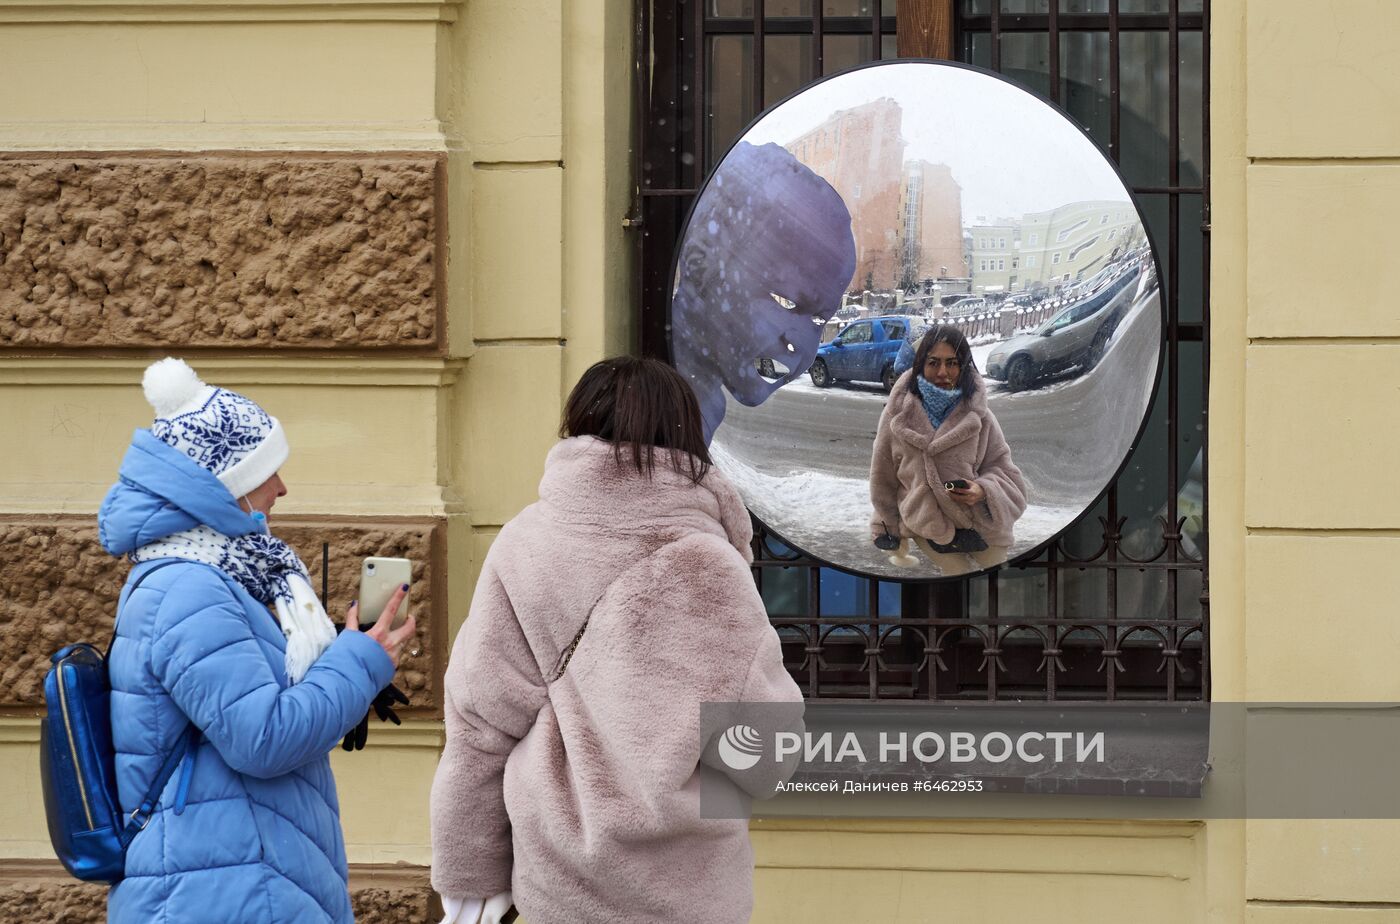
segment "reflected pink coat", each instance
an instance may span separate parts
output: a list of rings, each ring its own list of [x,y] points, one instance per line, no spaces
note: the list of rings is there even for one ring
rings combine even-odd
[[[753,859],[746,820],[700,818],[698,793],[702,774],[725,772],[750,796],[767,796],[796,769],[796,761],[751,775],[710,768],[710,750],[699,741],[701,702],[802,702],[799,689],[783,667],[780,646],[750,572],[751,519],[734,487],[714,469],[696,486],[659,456],[651,482],[629,467],[618,468],[611,444],[589,437],[563,440],[549,453],[538,500],[504,527],[485,559],[467,620],[455,643],[445,677],[446,746],[432,788],[433,887],[446,896],[482,898],[510,888],[521,915],[529,924],[679,922],[739,924],[751,917]],[[586,631],[560,679],[549,679],[596,600]]]
[[[952,540],[956,528],[975,529],[991,547],[1012,544],[1014,525],[1026,509],[1026,487],[1020,471],[1013,462],[999,423],[987,407],[985,384],[974,368],[969,371],[977,386],[975,394],[960,401],[935,431],[918,396],[909,391],[912,368],[897,380],[878,424],[871,465],[872,533],[879,535],[883,522],[896,536],[919,536],[944,545]],[[985,500],[969,508],[955,500],[942,485],[957,478],[976,482],[985,490]]]

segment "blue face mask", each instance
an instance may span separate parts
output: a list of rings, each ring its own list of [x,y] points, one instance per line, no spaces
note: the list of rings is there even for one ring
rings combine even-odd
[[[270,531],[265,514],[257,510],[249,509],[248,512],[255,524],[255,532],[267,535],[270,535]],[[247,497],[238,498],[240,509],[242,509]],[[251,503],[249,502],[247,507],[251,508]]]
[[[942,424],[964,395],[961,388],[943,389],[929,382],[921,375],[916,380],[922,399],[924,409],[935,430]]]

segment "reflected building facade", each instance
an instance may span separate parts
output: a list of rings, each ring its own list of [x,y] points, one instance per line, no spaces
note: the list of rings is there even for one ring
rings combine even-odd
[[[970,270],[973,294],[992,295],[1017,291],[1019,280],[1020,221],[1006,218],[988,219],[980,216],[969,227],[969,238],[971,242]]]
[[[885,291],[943,277],[968,278],[961,214],[961,189],[948,166],[920,160],[906,162],[901,107],[892,98],[884,98],[836,112],[816,127],[784,145],[800,161],[828,182],[841,195],[851,213],[858,260],[850,287],[853,292],[865,290]]]
[[[785,146],[796,158],[828,182],[844,200],[851,215],[857,254],[856,270],[851,283],[851,290],[892,288],[898,272],[897,221],[900,202],[899,186],[906,143],[901,134],[902,108],[891,98],[882,98],[848,109],[838,111],[820,124]]]
[[[901,261],[899,285],[907,289],[927,280],[946,278],[964,278],[968,277],[962,222],[962,191],[948,165],[917,160],[904,163],[901,181]]]
[[[1019,219],[978,220],[970,227],[972,290],[978,294],[1054,292],[1092,276],[1121,255],[1146,243],[1146,236],[1133,205],[1124,201],[1101,200],[1070,203],[1055,209],[1025,214]]]

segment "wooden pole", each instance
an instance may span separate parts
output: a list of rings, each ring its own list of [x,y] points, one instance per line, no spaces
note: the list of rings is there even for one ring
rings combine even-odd
[[[949,60],[953,58],[954,8],[955,0],[897,0],[897,51],[900,58],[916,57]]]

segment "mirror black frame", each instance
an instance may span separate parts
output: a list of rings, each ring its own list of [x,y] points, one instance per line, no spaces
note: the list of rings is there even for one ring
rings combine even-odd
[[[668,278],[674,281],[667,291],[665,337],[666,361],[675,367],[673,305],[683,244],[690,230],[694,213],[718,169],[736,146],[770,113],[816,87],[833,79],[871,68],[916,64],[952,68],[984,75],[1007,85],[1035,102],[1054,111],[1099,154],[1118,180],[1133,206],[1151,250],[1159,294],[1159,346],[1152,378],[1151,396],[1138,428],[1123,457],[1102,490],[1085,504],[1083,511],[1060,530],[1021,554],[992,566],[955,575],[908,577],[879,575],[841,565],[811,553],[773,528],[750,509],[750,516],[761,524],[766,532],[800,555],[819,565],[858,577],[889,583],[922,585],[961,581],[1018,566],[1019,562],[1032,560],[1088,516],[1121,477],[1146,432],[1161,386],[1168,344],[1169,304],[1159,249],[1141,204],[1119,166],[1062,106],[1033,92],[1000,73],[962,62],[925,58],[899,58],[866,62],[816,79],[784,97],[751,119],[726,147],[705,176],[685,214]]]

